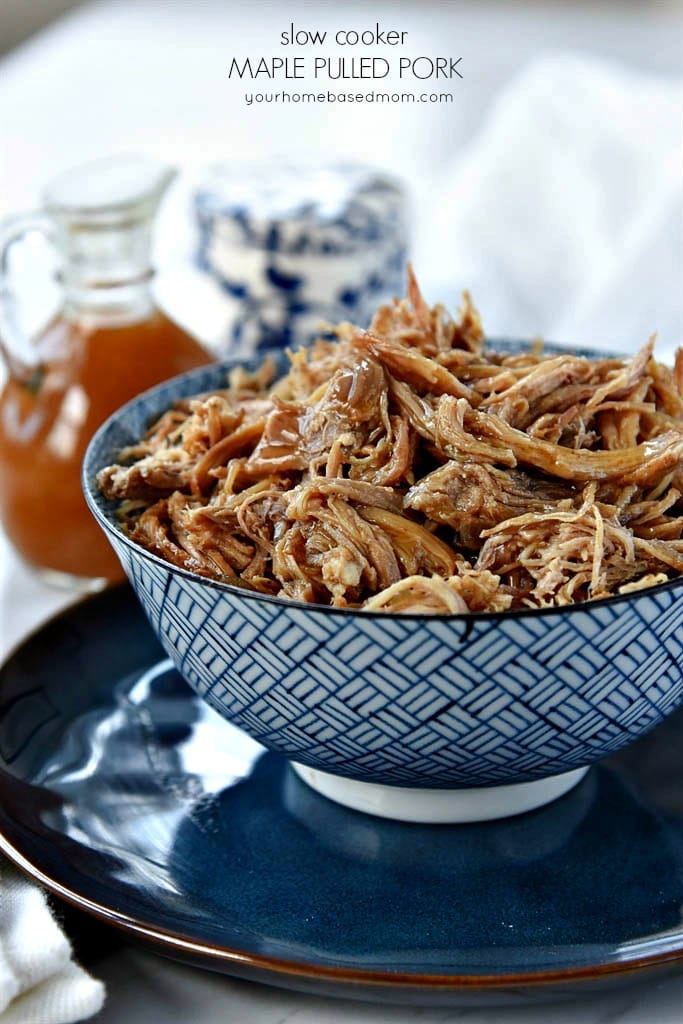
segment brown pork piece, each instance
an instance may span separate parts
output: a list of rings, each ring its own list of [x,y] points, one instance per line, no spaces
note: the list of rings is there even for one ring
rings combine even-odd
[[[408,265],[408,297],[380,307],[373,318],[369,329],[372,336],[393,341],[405,348],[416,348],[424,355],[432,357],[455,350],[463,350],[473,353],[480,352],[483,346],[484,334],[479,314],[473,305],[468,291],[463,293],[463,306],[458,320],[453,320],[444,307],[440,305],[430,308],[423,298],[411,266]]]
[[[629,396],[634,387],[646,378],[649,383],[647,376],[653,352],[654,338],[651,339],[635,354],[631,360],[609,373],[606,381],[599,387],[595,391],[586,403],[586,408],[589,410],[598,408],[604,401],[619,399]]]
[[[561,355],[548,358],[537,365],[522,377],[503,390],[486,399],[481,406],[482,411],[494,413],[504,421],[517,429],[524,430],[537,418],[536,410],[539,400],[555,394],[566,386],[581,383],[590,376],[591,368],[588,360],[567,355]]]
[[[346,455],[362,447],[374,431],[387,425],[387,382],[383,369],[377,361],[362,355],[353,367],[340,367],[326,384],[319,387],[314,404],[287,404],[278,399],[274,399],[274,408],[267,418],[261,438],[249,456],[245,468],[255,475],[308,469],[310,465],[325,466],[333,451],[338,467],[347,461]]]
[[[177,448],[166,451],[163,459],[157,454],[145,456],[130,466],[114,465],[106,467],[97,474],[98,487],[109,500],[135,499],[153,502],[160,497],[167,497],[177,490],[184,491],[189,490],[193,466],[186,452]]]
[[[541,516],[534,513],[528,513],[509,519],[483,532],[484,543],[477,558],[476,567],[488,570],[504,578],[513,571],[523,571],[533,580],[533,587],[523,600],[525,604],[541,606],[562,605],[593,597],[606,596],[610,590],[607,578],[608,567],[618,567],[618,575],[625,582],[647,570],[646,560],[637,558],[632,535],[629,530],[621,525],[613,510],[600,508],[595,499],[595,483],[586,487],[580,507],[573,507],[570,501],[563,502],[558,508]]]
[[[380,508],[364,508],[359,511],[364,519],[378,527],[386,533],[406,573],[410,575],[421,573],[438,574],[442,576],[450,576],[455,572],[458,561],[458,557],[451,547],[424,527],[403,515]]]
[[[449,395],[465,399],[473,404],[478,403],[479,397],[443,365],[414,349],[406,348],[396,342],[369,334],[359,334],[356,343],[381,362],[386,369],[395,377],[406,382],[420,394]]]
[[[456,532],[461,542],[466,548],[476,550],[481,546],[481,532],[525,512],[541,514],[551,512],[558,502],[573,496],[574,488],[568,483],[533,476],[519,469],[502,469],[494,466],[460,461],[449,461],[416,483],[407,493],[404,500],[405,507],[422,513],[435,522],[451,526]]]
[[[464,562],[458,565],[458,574],[445,579],[438,575],[428,576],[416,575],[405,577],[365,602],[364,607],[370,610],[407,614],[458,614],[487,611],[506,611],[511,605],[513,597],[500,586],[500,578],[485,570],[476,570]]]
[[[573,450],[535,438],[513,428],[495,416],[472,409],[464,403],[459,408],[457,400],[445,395],[440,402],[438,413],[441,432],[448,446],[451,433],[454,452],[459,453],[460,421],[475,438],[483,438],[499,446],[505,458],[510,459],[509,452],[517,462],[532,466],[548,475],[579,483],[593,480],[616,479],[645,486],[651,481],[680,465],[683,458],[683,426],[669,431],[631,448],[612,451]]]
[[[319,595],[326,593],[332,604],[343,606],[358,602],[364,591],[377,591],[401,579],[401,570],[391,545],[382,531],[374,530],[344,498],[335,498],[329,490],[323,497],[312,483],[309,492],[287,507],[273,551],[273,573],[286,590],[294,583],[298,589],[303,584]]]

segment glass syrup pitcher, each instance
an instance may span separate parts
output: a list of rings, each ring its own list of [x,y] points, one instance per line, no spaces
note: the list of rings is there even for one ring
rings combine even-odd
[[[80,473],[84,451],[95,429],[124,402],[159,381],[211,361],[205,349],[154,305],[150,285],[153,274],[150,262],[152,226],[157,207],[175,171],[148,156],[119,156],[87,164],[57,176],[45,189],[43,211],[11,218],[0,229],[0,350],[8,373],[0,398],[0,518],[6,534],[23,559],[57,582],[76,582],[93,588],[124,577],[117,559],[89,511],[81,494]],[[20,330],[16,295],[10,281],[9,252],[31,231],[41,231],[58,251],[63,301],[54,318],[30,341]]]

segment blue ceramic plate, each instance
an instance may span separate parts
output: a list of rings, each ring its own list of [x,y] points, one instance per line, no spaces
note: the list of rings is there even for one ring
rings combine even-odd
[[[403,825],[343,809],[308,789],[276,754],[269,753],[220,718],[190,691],[166,660],[130,590],[118,588],[82,603],[51,621],[15,652],[0,672],[0,845],[7,855],[54,892],[170,955],[232,974],[304,990],[393,1001],[438,1004],[536,999],[653,974],[683,963],[683,714],[677,713],[641,741],[593,769],[575,790],[545,809],[499,822],[460,826]]]

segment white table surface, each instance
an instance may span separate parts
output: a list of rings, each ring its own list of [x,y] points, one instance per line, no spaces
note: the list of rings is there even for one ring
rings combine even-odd
[[[75,162],[114,151],[145,149],[173,160],[190,170],[220,157],[277,157],[297,146],[303,153],[342,152],[355,158],[396,164],[410,181],[427,192],[430,176],[471,137],[494,93],[526,59],[543,50],[572,47],[616,58],[647,70],[681,74],[679,4],[571,4],[397,3],[345,4],[207,2],[183,3],[178,0],[130,0],[87,5],[0,61],[0,213],[35,206],[39,187],[52,173]],[[557,1006],[424,1010],[335,1001],[280,991],[194,970],[127,946],[97,964],[96,972],[108,985],[108,1001],[99,1024],[160,1024],[181,1019],[194,1024],[342,1024],[397,1024],[401,1022],[487,1024],[683,1024],[683,975]],[[416,112],[397,107],[379,117],[372,111],[334,114],[320,108],[289,115],[251,108],[247,115],[234,82],[227,81],[226,67],[232,54],[269,51],[274,31],[291,20],[322,27],[339,24],[341,10],[348,25],[378,20],[409,30],[415,53],[434,52],[439,39],[463,54],[470,73],[446,125],[439,107]],[[74,598],[72,594],[48,589],[17,561],[0,534],[0,655],[45,618]],[[169,233],[161,258],[186,257],[187,239]]]

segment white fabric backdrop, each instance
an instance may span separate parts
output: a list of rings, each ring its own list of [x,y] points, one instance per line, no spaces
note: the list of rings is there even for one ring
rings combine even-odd
[[[407,178],[416,208],[416,267],[429,298],[455,303],[460,287],[471,287],[490,333],[542,335],[571,344],[592,342],[632,350],[657,328],[668,352],[681,335],[680,21],[666,14],[665,5],[451,3],[439,5],[377,1],[369,19],[367,3],[324,4],[164,0],[112,0],[90,5],[2,62],[0,97],[0,214],[34,206],[41,183],[61,168],[113,151],[146,149],[179,163],[189,171],[166,209],[158,246],[159,260],[168,269],[166,296],[171,310],[209,336],[213,313],[197,291],[178,288],[192,243],[186,204],[193,169],[215,158],[262,157],[276,161],[278,153],[336,153],[385,165]],[[453,107],[329,112],[325,107],[274,117],[268,108],[246,111],[226,72],[230,56],[268,50],[282,19],[324,26],[338,25],[342,10],[344,23],[363,25],[375,19],[410,32],[410,52],[462,54],[464,78]],[[224,1021],[231,992],[237,1020],[280,1020],[282,1008],[307,1020],[394,1020],[394,1011],[329,1004],[200,975],[131,951],[102,968],[112,980],[112,1003],[102,1019],[168,1021],[191,989],[192,1020]],[[17,561],[0,536],[0,654],[73,595],[46,588]],[[611,1019],[638,1024],[679,1021],[681,986],[661,995],[610,998],[562,1009],[562,1021]],[[462,1018],[477,1024],[513,1019],[506,1011],[462,1010]],[[515,1021],[547,1020],[546,1009],[518,1011]],[[444,1014],[415,1011],[415,1020],[443,1020]]]

